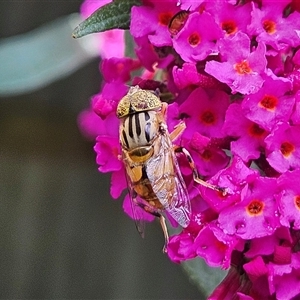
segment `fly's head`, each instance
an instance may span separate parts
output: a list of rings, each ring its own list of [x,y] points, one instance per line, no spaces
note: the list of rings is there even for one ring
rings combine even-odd
[[[120,101],[117,107],[117,118],[123,118],[129,115],[141,112],[153,110],[155,111],[161,109],[162,103],[159,98],[154,92],[147,90],[142,90],[139,86],[135,86],[130,88],[128,92]]]

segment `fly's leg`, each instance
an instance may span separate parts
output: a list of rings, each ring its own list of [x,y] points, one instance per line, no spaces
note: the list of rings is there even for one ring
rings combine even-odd
[[[226,196],[227,194],[226,188],[224,188],[217,186],[211,184],[201,179],[197,170],[195,166],[195,164],[190,154],[185,148],[177,146],[174,146],[174,149],[176,153],[183,153],[186,157],[191,169],[192,169],[193,177],[194,181],[200,184],[205,187],[209,188],[218,192],[222,193],[223,196]]]
[[[164,236],[165,242],[163,248],[163,253],[167,253],[167,246],[169,242],[169,237],[167,228],[164,216],[162,215],[160,215],[159,218],[160,224],[162,228]]]
[[[183,132],[185,130],[186,126],[184,121],[181,121],[180,123],[176,125],[174,129],[170,134],[170,138],[172,142],[178,138]]]
[[[156,210],[149,206],[143,203],[137,201],[135,197],[133,200],[135,203],[137,205],[143,209],[145,211],[159,218],[160,224],[161,225],[164,236],[165,242],[163,248],[163,253],[167,253],[167,246],[169,241],[169,237],[167,228],[164,216]]]
[[[183,132],[185,130],[186,126],[184,121],[181,121],[176,125],[171,133],[169,133],[170,138],[173,143]],[[163,103],[162,106],[161,110],[161,114],[164,120],[166,120],[167,116],[167,106],[169,106],[165,103]]]
[[[219,187],[211,184],[201,179],[195,166],[195,164],[190,154],[185,148],[178,146],[174,145],[174,151],[178,153],[180,152],[184,154],[185,155],[192,170],[193,174],[194,181],[206,187],[219,192],[224,196],[226,196],[227,192],[225,188]],[[186,127],[184,121],[181,121],[174,129],[170,134],[170,137],[172,142],[176,139],[182,134]]]

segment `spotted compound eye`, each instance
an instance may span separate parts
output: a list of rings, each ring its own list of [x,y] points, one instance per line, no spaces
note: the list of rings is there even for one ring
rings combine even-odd
[[[161,108],[162,104],[158,96],[154,93],[150,91],[141,89],[138,85],[130,88],[127,94],[120,101],[117,108],[117,117],[122,118],[134,113],[152,110],[157,110]]]

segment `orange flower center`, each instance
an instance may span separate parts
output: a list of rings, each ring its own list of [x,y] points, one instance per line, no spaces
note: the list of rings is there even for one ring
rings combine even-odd
[[[254,123],[250,125],[249,131],[250,135],[254,136],[255,137],[260,137],[264,135],[265,131],[265,130],[261,128],[258,124]]]
[[[260,102],[259,103],[260,106],[265,108],[266,109],[270,111],[274,111],[278,103],[278,98],[274,96],[270,95],[264,95],[264,96]]]
[[[206,124],[209,125],[213,124],[215,121],[216,120],[214,114],[210,111],[206,111],[202,113],[200,117],[200,121],[201,121]]]
[[[225,21],[221,23],[221,27],[228,35],[236,33],[238,28],[237,27],[235,22],[233,21]]]
[[[196,32],[194,34],[193,32],[190,36],[189,35],[188,42],[192,47],[196,47],[201,41],[201,39],[200,35]]]
[[[298,210],[299,209],[300,211],[300,195],[298,195],[294,197],[294,202]]]
[[[262,201],[258,200],[253,200],[246,208],[249,215],[252,216],[257,216],[262,214],[265,205]]]
[[[234,67],[234,68],[237,72],[237,73],[241,75],[250,74],[252,71],[250,67],[248,62],[245,60],[240,63],[235,64]]]
[[[268,20],[264,20],[262,24],[265,31],[269,34],[274,34],[276,31],[276,23],[274,21]]]
[[[283,142],[280,147],[280,150],[283,155],[283,156],[288,157],[290,156],[295,149],[294,145],[289,142]]]

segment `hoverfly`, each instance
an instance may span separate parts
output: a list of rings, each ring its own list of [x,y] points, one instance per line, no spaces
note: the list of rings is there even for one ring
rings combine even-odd
[[[174,36],[178,34],[178,32],[182,29],[186,22],[190,13],[190,11],[188,10],[182,10],[175,14],[171,19],[168,26],[168,29],[172,36]]]
[[[120,101],[117,108],[117,116],[120,120],[119,134],[122,151],[122,158],[125,167],[130,198],[131,198],[133,211],[136,211],[136,207],[140,207],[145,211],[159,218],[165,238],[164,252],[168,241],[168,234],[164,217],[162,214],[165,210],[184,228],[188,226],[190,221],[191,207],[186,185],[180,171],[176,156],[176,152],[181,152],[186,155],[189,163],[193,170],[194,180],[202,185],[224,193],[223,189],[212,185],[200,179],[191,157],[186,149],[174,146],[172,142],[182,133],[185,128],[184,122],[179,123],[173,132],[169,133],[167,128],[166,119],[167,103],[162,103],[158,95],[151,91],[142,89],[137,86],[129,88],[129,92]],[[136,212],[135,217],[138,230],[142,233],[142,229],[139,225],[139,217]]]

